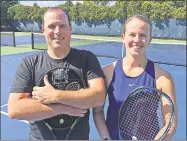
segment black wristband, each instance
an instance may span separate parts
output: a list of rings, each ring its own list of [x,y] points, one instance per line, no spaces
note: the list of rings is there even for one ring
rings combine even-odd
[[[109,140],[109,138],[105,138],[102,140]]]

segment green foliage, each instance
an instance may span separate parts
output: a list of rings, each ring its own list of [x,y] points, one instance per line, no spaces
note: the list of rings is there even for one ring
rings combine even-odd
[[[127,11],[128,3],[124,1],[117,1],[114,6],[111,6],[111,17],[114,19],[124,20],[127,19]]]
[[[8,17],[11,19],[18,20],[24,20],[22,19],[27,20],[28,20],[29,17],[30,19],[30,14],[31,14],[29,9],[31,8],[28,6],[24,6],[20,4],[13,6],[8,9],[8,15],[9,13]]]
[[[18,0],[14,0],[4,1],[5,0],[1,1],[1,28],[7,28],[8,24],[7,25],[8,21],[7,16],[8,16],[7,12],[9,7],[14,6],[12,5],[18,4]]]
[[[99,1],[101,0],[94,0],[96,1],[91,1],[94,3],[100,6],[109,6],[109,0],[105,0]]]
[[[82,20],[81,17],[81,15],[80,15],[82,11],[81,12],[82,6],[82,4],[78,2],[70,9],[71,20],[72,19],[74,21]]]
[[[149,1],[144,1],[142,4],[142,14],[143,14],[149,18],[151,17],[151,11],[150,13],[151,9],[153,9],[153,7],[152,3],[149,2]]]
[[[162,20],[170,18],[175,19],[186,19],[186,1],[175,1],[177,0],[169,1],[151,1],[145,0],[139,1],[141,0],[131,1],[116,1],[114,5],[111,6],[109,0],[105,0],[101,1],[98,0],[94,1],[83,0],[83,4],[79,3],[73,4],[71,0],[66,0],[68,1],[64,4],[59,5],[58,7],[68,11],[73,22],[74,21],[101,21],[103,22],[117,19],[119,20],[123,20],[128,19],[126,18],[135,14],[143,14],[150,18],[152,20],[157,19]],[[40,8],[36,3],[32,6],[25,6],[19,4],[8,7],[8,17],[9,19],[20,20],[41,20],[43,15],[44,11],[47,8]],[[0,11],[4,10],[6,9],[0,9],[2,10]]]
[[[186,12],[186,7],[181,7],[179,8],[174,8],[176,9],[172,11],[173,18],[176,19],[186,19],[186,14],[187,10]]]

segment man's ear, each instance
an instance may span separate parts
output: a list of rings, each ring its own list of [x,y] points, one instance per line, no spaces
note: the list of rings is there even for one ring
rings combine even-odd
[[[121,38],[124,40],[125,35],[123,34],[121,34]]]
[[[42,24],[42,32],[44,32],[44,26]]]

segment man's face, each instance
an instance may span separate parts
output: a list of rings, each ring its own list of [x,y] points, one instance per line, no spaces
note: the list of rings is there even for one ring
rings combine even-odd
[[[125,34],[122,35],[123,41],[125,45],[127,53],[133,56],[136,56],[145,55],[146,51],[146,49],[151,40],[150,32],[150,28],[149,24],[139,19],[135,18],[134,18],[126,24],[126,29]]]
[[[63,48],[69,48],[70,46],[71,36],[71,32],[72,30],[70,25],[69,24],[67,15],[62,11],[61,10],[58,10],[54,11],[48,11],[45,16],[44,19],[44,24],[42,28],[42,30],[45,36],[47,44],[48,42],[48,47],[51,47],[52,49]]]

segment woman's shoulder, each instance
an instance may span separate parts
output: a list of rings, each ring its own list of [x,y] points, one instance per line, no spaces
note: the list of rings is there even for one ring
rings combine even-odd
[[[167,71],[162,68],[157,64],[154,64],[155,68],[155,71],[158,77],[162,77],[160,76],[167,77],[171,77],[171,74]]]
[[[168,83],[172,83],[171,82],[173,83],[173,79],[171,74],[167,71],[162,68],[157,64],[154,64],[155,70],[155,74],[156,78],[155,76],[157,83],[158,84],[162,86]]]

